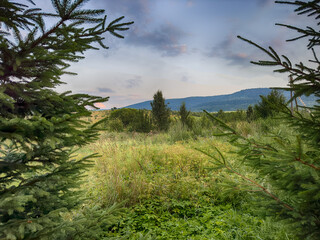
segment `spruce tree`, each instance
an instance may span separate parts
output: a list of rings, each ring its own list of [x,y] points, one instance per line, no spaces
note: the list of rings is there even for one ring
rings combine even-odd
[[[292,114],[290,109],[285,105],[281,106],[286,130],[291,129],[293,134],[291,137],[279,133],[265,133],[272,137],[270,142],[266,142],[253,138],[246,138],[217,118],[209,114],[210,118],[220,124],[224,136],[230,136],[230,143],[236,146],[238,155],[243,159],[237,162],[242,163],[249,174],[244,173],[234,165],[218,150],[216,155],[204,152],[214,159],[219,168],[224,167],[229,172],[239,177],[244,182],[240,186],[234,182],[234,188],[248,190],[257,198],[255,202],[258,206],[257,210],[262,214],[272,216],[276,219],[283,220],[300,239],[320,239],[320,233],[320,76],[320,62],[315,51],[320,44],[319,22],[320,14],[320,7],[319,0],[315,1],[275,1],[280,4],[287,4],[295,6],[295,12],[299,15],[305,15],[316,19],[315,28],[308,26],[304,28],[282,24],[276,24],[298,32],[299,36],[288,41],[295,41],[306,37],[308,41],[307,49],[313,53],[312,65],[300,62],[294,65],[285,55],[280,55],[270,47],[268,49],[242,37],[239,38],[258,48],[268,55],[269,59],[251,63],[264,66],[277,66],[276,72],[288,74],[293,80],[284,89],[295,93],[291,101],[300,96],[313,94],[316,98],[316,104],[312,107],[306,107],[308,114],[303,114],[297,111]],[[257,177],[253,178],[252,172],[256,173]]]
[[[191,128],[191,126],[190,111],[189,112],[186,108],[186,106],[185,102],[183,102],[180,107],[179,110],[178,115],[179,113],[180,120],[183,125],[183,126],[187,126],[187,127]]]
[[[162,91],[158,90],[154,95],[153,98],[153,102],[150,103],[152,108],[152,116],[157,127],[159,131],[164,131],[168,130],[170,121],[170,110],[165,102],[165,100],[163,96]]]
[[[101,230],[111,219],[109,213],[99,209],[82,206],[83,210],[74,215],[70,211],[83,203],[78,189],[84,172],[91,164],[91,160],[95,154],[80,159],[76,158],[76,150],[97,139],[99,129],[85,121],[90,115],[89,107],[94,107],[94,103],[107,101],[109,99],[85,94],[74,94],[70,92],[58,93],[54,88],[63,83],[59,78],[65,74],[73,74],[66,70],[71,62],[76,62],[83,58],[82,54],[89,49],[107,48],[103,42],[105,33],[110,33],[117,37],[124,37],[117,32],[127,30],[130,23],[121,23],[122,17],[107,24],[104,10],[93,10],[81,8],[88,0],[51,0],[56,13],[47,13],[36,7],[31,0],[24,4],[8,0],[1,0],[0,6],[0,118],[0,239],[101,239]],[[55,24],[47,28],[45,24],[48,18],[56,19]]]
[[[286,101],[285,97],[284,96],[280,91],[273,89],[272,90],[267,96],[260,96],[261,100],[256,104],[254,106],[254,111],[258,117],[266,118],[275,116],[279,113],[280,109],[277,107],[285,105]]]
[[[249,123],[253,121],[255,117],[255,115],[253,107],[250,105],[249,105],[246,111],[246,119]]]

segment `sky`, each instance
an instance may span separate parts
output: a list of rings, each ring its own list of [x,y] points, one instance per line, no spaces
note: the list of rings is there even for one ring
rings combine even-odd
[[[254,41],[264,47],[272,46],[280,54],[284,54],[295,62],[307,59],[311,53],[307,51],[304,42],[287,42],[285,40],[298,35],[294,32],[274,24],[283,23],[304,27],[308,20],[303,16],[298,16],[293,12],[294,7],[281,4],[275,4],[273,0],[91,0],[83,7],[91,9],[105,9],[109,22],[120,16],[125,16],[125,21],[134,21],[129,30],[123,33],[124,39],[116,38],[110,35],[106,35],[105,45],[109,46],[109,50],[89,51],[85,53],[85,59],[71,65],[69,70],[77,73],[77,76],[63,76],[62,81],[68,83],[59,87],[59,91],[70,90],[74,93],[87,93],[103,97],[110,96],[109,102],[98,105],[103,108],[121,107],[151,99],[157,90],[161,90],[165,98],[180,98],[192,96],[209,96],[232,93],[244,89],[252,88],[285,86],[289,80],[286,75],[273,73],[273,68],[257,66],[250,64],[251,60],[269,59],[260,50],[237,38],[237,34]],[[35,0],[36,4],[45,10],[50,9],[51,0]]]

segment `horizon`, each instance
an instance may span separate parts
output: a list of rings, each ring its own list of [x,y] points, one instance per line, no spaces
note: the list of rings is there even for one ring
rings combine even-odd
[[[222,94],[207,96],[190,96],[183,98],[168,98],[170,99],[165,98],[165,100],[166,102],[174,100],[181,100],[193,98],[205,98],[218,97],[225,96],[227,97],[231,95],[246,91],[251,90],[260,90],[271,89],[272,87],[270,88],[258,88],[242,89],[229,94]],[[126,108],[130,108],[141,109],[138,107],[134,105],[149,103],[154,100],[153,99],[149,99],[141,102],[131,103],[128,105],[121,107],[115,109],[119,109]],[[112,108],[100,108],[95,110],[98,110],[96,111],[105,110],[112,110]],[[186,105],[188,108],[188,104],[186,101]],[[169,106],[168,106],[169,108],[171,107]],[[175,111],[177,110],[172,110]],[[183,100],[182,102],[184,102]],[[243,108],[242,110],[244,110]]]
[[[268,88],[252,88],[242,89],[237,91],[231,92],[233,93],[223,94],[212,95],[202,96],[190,96],[179,98],[165,98],[166,102],[168,100],[177,100],[189,98],[197,98],[197,97],[201,98],[220,96],[225,96],[230,95],[243,91],[247,90],[260,89],[270,89],[274,87],[270,87]],[[153,101],[153,99],[150,99],[140,102],[133,103],[126,106],[120,108],[125,108],[130,106],[133,105],[146,102]],[[109,109],[100,109],[103,110],[110,110],[111,108]]]

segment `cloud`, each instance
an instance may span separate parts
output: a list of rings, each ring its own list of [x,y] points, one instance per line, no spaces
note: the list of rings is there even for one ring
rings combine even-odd
[[[125,81],[125,87],[129,89],[138,87],[140,86],[142,81],[140,76],[137,77],[133,79],[130,79]]]
[[[181,81],[184,82],[188,82],[189,81],[188,77],[184,76],[182,76]]]
[[[121,0],[111,1],[99,0],[95,3],[100,7],[102,6],[106,11],[107,14],[113,13],[114,14],[118,14],[126,16],[126,18],[132,19],[137,22],[141,23],[147,19],[148,17],[150,5],[149,0]]]
[[[229,35],[227,38],[212,48],[208,54],[206,55],[209,57],[213,57],[222,58],[229,61],[231,65],[249,65],[252,58],[248,54],[238,50],[234,50],[236,43],[237,38],[234,36]]]
[[[192,7],[194,4],[195,3],[191,0],[188,0],[187,3],[187,7]]]
[[[105,104],[98,102],[100,103],[95,103],[94,105],[99,108],[102,109],[106,109],[106,108]]]
[[[114,91],[112,89],[108,88],[99,87],[97,88],[99,92],[106,93],[114,93]]]
[[[138,28],[131,32],[127,38],[127,43],[137,46],[141,46],[146,47],[146,46],[151,47],[162,52],[162,56],[168,56],[172,57],[180,55],[187,52],[187,45],[179,43],[186,34],[178,28],[173,25],[173,24],[167,23],[163,24],[156,29],[151,31],[144,31],[146,30],[140,31]]]
[[[183,75],[180,80],[181,82],[190,83],[196,83],[190,79],[190,78],[185,75]]]
[[[274,3],[274,0],[259,0],[257,1],[259,6],[263,7],[268,6]]]

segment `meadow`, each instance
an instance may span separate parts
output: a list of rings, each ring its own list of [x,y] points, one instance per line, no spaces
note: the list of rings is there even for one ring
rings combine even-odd
[[[259,213],[259,209],[252,207],[257,199],[254,192],[244,191],[233,186],[230,182],[241,182],[241,179],[222,168],[217,167],[212,159],[207,154],[217,155],[216,147],[225,154],[229,161],[241,171],[250,175],[251,179],[258,177],[243,166],[238,156],[233,153],[233,147],[225,137],[214,136],[218,133],[217,127],[202,113],[194,113],[192,129],[182,125],[178,118],[172,115],[170,127],[167,132],[159,132],[139,133],[124,129],[116,131],[108,128],[108,123],[104,126],[109,130],[101,132],[99,140],[80,150],[79,155],[83,156],[93,153],[98,153],[99,157],[95,159],[94,165],[86,174],[83,189],[91,207],[99,206],[105,209],[116,208],[121,210],[114,222],[105,228],[105,237],[117,239],[286,239],[296,239],[293,232],[289,230],[285,223],[276,220],[275,216],[264,216]],[[270,136],[266,135],[266,131],[279,132],[290,136],[288,129],[284,127],[279,119],[260,119],[249,122],[245,120],[245,111],[234,113],[224,113],[224,118],[244,136],[249,137],[253,136],[267,142]],[[98,121],[106,112],[95,112],[91,121]]]
[[[182,102],[178,112],[172,112],[166,104],[161,89],[154,94],[150,111],[131,109],[114,109],[108,112],[89,111],[103,105],[110,97],[91,96],[90,92],[105,96],[109,93],[121,102],[146,97],[142,79],[150,79],[158,89],[159,79],[166,81],[178,76],[172,86],[178,86],[179,72],[183,75],[179,84],[186,81],[192,87],[200,83],[199,68],[213,70],[213,76],[221,76],[211,64],[211,59],[222,60],[228,72],[233,74],[234,56],[241,56],[241,60],[262,59],[256,51],[237,54],[231,53],[239,47],[232,42],[230,49],[216,42],[211,48],[217,55],[206,54],[208,49],[190,38],[200,34],[183,34],[186,27],[199,29],[203,24],[180,24],[171,18],[175,27],[166,28],[157,11],[148,11],[147,23],[155,17],[160,25],[149,24],[139,32],[139,22],[125,44],[131,41],[130,48],[123,48],[125,58],[116,58],[110,62],[101,61],[103,72],[87,69],[92,65],[86,62],[79,69],[76,88],[72,85],[66,89],[74,91],[60,92],[56,87],[64,83],[64,75],[71,74],[68,67],[84,58],[86,50],[108,49],[109,43],[117,48],[104,34],[110,34],[118,38],[126,38],[134,19],[133,8],[128,7],[129,20],[123,18],[109,19],[102,9],[94,9],[83,7],[87,0],[54,0],[51,7],[29,1],[0,0],[0,19],[1,24],[0,41],[0,239],[80,239],[297,239],[320,240],[320,95],[319,60],[316,49],[320,44],[320,34],[316,28],[319,17],[319,1],[275,1],[280,4],[293,6],[296,14],[308,16],[311,21],[290,21],[296,18],[286,18],[286,11],[276,11],[262,21],[268,21],[278,15],[281,22],[275,24],[296,32],[297,36],[283,35],[289,41],[307,39],[295,48],[273,49],[268,43],[277,44],[279,38],[265,32],[266,27],[254,25],[252,34],[237,25],[238,34],[249,35],[252,40],[242,36],[236,37],[265,54],[262,60],[251,61],[254,65],[273,67],[275,73],[285,73],[289,80],[286,91],[290,92],[290,99],[286,99],[279,91],[273,89],[268,96],[260,96],[262,101],[244,111],[227,112],[220,111],[214,114],[190,113]],[[184,37],[187,44],[196,42],[195,46],[182,44],[183,49],[200,49],[189,53],[211,58],[205,66],[194,57],[190,63],[173,66],[174,72],[167,71],[175,61],[165,62],[168,56],[175,57]],[[248,68],[247,77],[228,75],[228,84],[239,79],[249,80],[266,85],[271,84],[263,71],[260,75]],[[154,60],[154,55],[162,58],[150,65],[135,60],[136,71],[116,59],[127,59],[132,67],[132,48],[138,50],[136,59]],[[314,96],[314,106],[298,106],[297,97]],[[250,8],[230,10],[228,2],[227,12],[233,13],[260,12]],[[131,71],[110,72],[105,65]],[[191,90],[176,95],[206,94]],[[213,37],[222,36],[221,43],[230,35],[217,32]],[[228,27],[229,21],[209,21],[226,24],[221,29],[236,29]],[[142,55],[140,49],[152,51],[152,55]],[[285,55],[285,51],[290,54],[298,50],[291,60]],[[266,33],[265,37],[259,38],[258,28]],[[204,39],[208,40],[208,28],[204,28]],[[302,45],[309,51],[311,60],[302,49]],[[221,90],[212,82],[213,92]],[[182,66],[196,66],[183,71]],[[119,13],[111,7],[113,17]],[[241,14],[247,17],[252,22],[251,14]],[[134,73],[139,75],[126,81]],[[227,109],[216,103],[218,109]],[[166,10],[163,19],[168,19]],[[239,97],[232,102],[241,102]],[[311,26],[300,26],[304,22]],[[188,20],[194,22],[187,13]],[[286,19],[289,23],[280,23]],[[198,106],[202,109],[215,110]]]

